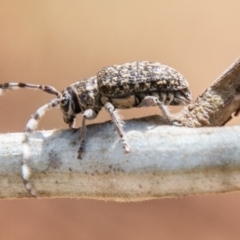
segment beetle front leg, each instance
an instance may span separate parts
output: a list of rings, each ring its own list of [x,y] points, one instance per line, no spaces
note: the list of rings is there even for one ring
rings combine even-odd
[[[75,127],[76,118],[74,115],[74,119],[73,117],[70,123],[69,122],[69,127],[72,131],[73,133],[77,132],[79,128]]]
[[[81,155],[84,151],[85,146],[86,132],[86,123],[85,125],[86,120],[90,120],[93,119],[97,117],[97,113],[93,110],[92,109],[88,109],[85,111],[84,112],[82,116],[82,125],[80,133],[80,146],[78,152],[78,159],[81,159]]]
[[[74,116],[69,124],[69,128],[75,130],[77,129],[74,127],[75,125],[75,116]]]
[[[120,137],[122,144],[123,150],[124,148],[125,153],[129,153],[130,152],[130,148],[125,138],[124,133],[122,129],[122,122],[120,117],[114,107],[110,102],[108,102],[104,105],[105,107],[105,108],[109,113],[113,122],[115,125],[117,131]]]
[[[77,128],[74,127],[75,125],[76,116],[74,115],[69,115],[67,114],[63,116],[63,119],[65,123],[67,123],[70,129],[74,131],[72,132],[76,132]]]

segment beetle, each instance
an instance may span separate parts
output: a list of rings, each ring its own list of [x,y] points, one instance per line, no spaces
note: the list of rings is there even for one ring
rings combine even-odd
[[[27,83],[6,83],[0,84],[0,94],[6,90],[22,88],[35,89],[39,89],[47,93],[55,95],[57,97],[39,108],[31,117],[26,126],[23,144],[22,175],[23,181],[26,188],[32,195],[36,195],[29,182],[30,174],[30,170],[27,163],[30,157],[29,144],[29,137],[30,133],[36,130],[39,121],[46,111],[52,108],[59,107],[62,112],[64,122],[68,124],[70,128],[74,128],[75,119],[77,114],[82,114],[82,125],[80,133],[80,146],[78,152],[78,157],[80,160],[84,150],[86,135],[86,120],[95,119],[103,106],[108,111],[119,135],[123,148],[126,153],[130,152],[130,148],[125,138],[122,126],[123,122],[115,109],[125,109],[137,107],[144,107],[158,105],[164,117],[169,124],[176,125],[176,123],[172,122],[170,114],[165,105],[185,105],[191,102],[191,95],[187,80],[176,70],[166,65],[161,64],[157,62],[141,61],[139,62],[126,63],[121,65],[115,65],[104,67],[94,76],[74,83],[69,86],[64,90],[60,92],[53,87],[48,85],[39,85]]]

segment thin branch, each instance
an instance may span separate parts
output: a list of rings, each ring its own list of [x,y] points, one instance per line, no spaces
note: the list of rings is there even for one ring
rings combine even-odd
[[[196,101],[184,108],[180,113],[175,115],[175,119],[180,122],[183,126],[192,127],[201,127],[218,126],[222,126],[232,118],[231,114],[236,113],[235,115],[237,115],[240,108],[240,57],[208,88],[206,89],[204,93],[197,98]]]
[[[239,99],[240,85],[240,61],[238,60],[193,103],[183,109],[180,113],[173,116],[176,120],[184,125],[193,128],[172,127],[164,125],[163,119],[159,116],[155,116],[139,119],[126,121],[124,129],[131,148],[131,153],[124,155],[117,134],[112,123],[106,123],[88,126],[86,150],[81,161],[77,159],[77,152],[79,145],[79,132],[74,133],[70,130],[44,131],[34,133],[31,138],[31,160],[29,164],[32,170],[32,185],[41,197],[80,197],[109,200],[130,201],[140,201],[154,198],[171,197],[200,194],[235,191],[240,189],[240,149],[239,145],[240,127],[195,128],[203,126],[222,126],[240,107]],[[13,198],[30,197],[23,185],[20,173],[22,133],[0,134],[0,198]]]
[[[32,159],[30,165],[33,171],[32,178],[34,187],[41,197],[81,197],[107,200],[108,199],[122,201],[134,201],[165,197],[174,197],[188,195],[220,192],[235,191],[240,189],[240,150],[239,146],[240,127],[208,128],[191,129],[166,126],[159,126],[160,117],[156,116],[143,119],[127,121],[125,129],[127,138],[133,151],[125,156],[123,152],[117,136],[111,123],[88,126],[88,142],[86,152],[82,160],[77,160],[77,155],[79,132],[73,133],[69,130],[51,131],[38,132],[33,134],[31,146],[32,152]],[[23,186],[20,174],[21,142],[24,134],[18,133],[0,135],[1,148],[0,153],[0,197],[5,198],[30,197],[28,193]]]

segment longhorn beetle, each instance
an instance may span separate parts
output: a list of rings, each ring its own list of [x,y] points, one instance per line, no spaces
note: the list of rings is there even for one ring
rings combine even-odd
[[[64,122],[68,124],[70,128],[73,128],[76,115],[82,112],[82,125],[80,133],[80,146],[78,152],[78,157],[80,160],[85,144],[86,132],[85,121],[89,119],[93,119],[97,117],[98,113],[103,106],[109,113],[119,135],[124,151],[128,154],[130,148],[125,138],[122,128],[122,122],[116,110],[114,109],[123,109],[137,107],[158,105],[164,117],[169,124],[176,125],[171,119],[171,115],[168,110],[164,105],[184,105],[191,102],[191,94],[188,87],[188,83],[182,75],[171,67],[155,62],[142,61],[110,66],[102,68],[97,75],[81,81],[75,82],[61,92],[57,91],[54,87],[46,85],[38,85],[26,83],[6,83],[0,84],[0,96],[3,91],[8,90],[21,88],[38,89],[53,95],[57,97],[41,107],[31,117],[26,126],[23,143],[22,168],[22,176],[25,187],[35,197],[36,193],[32,188],[29,182],[30,178],[30,169],[27,163],[30,157],[29,144],[29,134],[35,130],[41,117],[50,109],[56,107],[60,107],[63,115]]]

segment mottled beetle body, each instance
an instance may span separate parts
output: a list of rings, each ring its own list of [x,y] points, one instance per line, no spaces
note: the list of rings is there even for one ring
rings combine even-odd
[[[158,105],[164,117],[169,124],[176,125],[171,120],[171,115],[164,105],[185,105],[191,101],[191,96],[186,79],[178,72],[170,67],[154,62],[143,61],[139,62],[128,63],[121,65],[114,65],[102,68],[97,75],[84,80],[73,83],[63,91],[59,92],[54,88],[49,86],[21,83],[6,83],[0,84],[0,94],[5,90],[11,89],[26,88],[38,89],[57,96],[57,97],[38,109],[28,122],[25,129],[25,135],[23,143],[22,175],[25,187],[32,195],[36,196],[29,182],[30,176],[30,170],[27,163],[30,157],[29,142],[29,134],[35,130],[41,117],[51,108],[60,106],[63,116],[64,121],[72,128],[77,114],[82,113],[82,124],[80,136],[80,147],[78,153],[78,158],[81,158],[81,154],[84,150],[86,134],[85,120],[90,119],[94,119],[103,106],[109,113],[119,135],[123,148],[126,153],[130,151],[130,149],[124,135],[122,128],[122,121],[115,109],[123,109],[136,107],[153,106]]]
[[[115,100],[119,98],[118,104],[116,105],[112,104],[117,108],[128,108],[137,107],[146,96],[157,96],[161,102],[167,105],[179,105],[187,103],[191,100],[191,95],[188,88],[188,83],[182,75],[174,69],[156,62],[142,61],[144,62],[135,62],[122,65],[115,65],[103,68],[98,72],[97,77],[100,95],[108,99],[102,100],[102,104],[109,100],[113,99]],[[125,107],[123,100],[130,97],[128,96],[135,96],[131,104]],[[168,94],[173,95],[173,98],[167,99]]]

